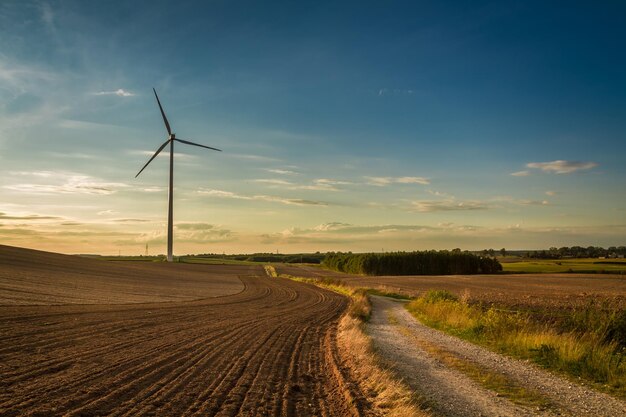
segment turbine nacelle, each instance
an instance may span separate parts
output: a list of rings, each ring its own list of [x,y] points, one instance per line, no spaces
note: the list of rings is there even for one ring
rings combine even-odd
[[[176,138],[175,133],[171,133],[169,136],[169,140],[177,139]]]

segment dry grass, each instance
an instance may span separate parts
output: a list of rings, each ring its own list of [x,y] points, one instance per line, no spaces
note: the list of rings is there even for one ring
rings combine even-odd
[[[278,276],[278,275],[274,266],[270,265],[264,265],[264,268],[266,272],[269,277],[277,278]]]
[[[383,368],[376,358],[370,339],[363,330],[363,323],[358,319],[350,315],[344,315],[339,324],[337,340],[341,355],[349,365],[351,373],[359,382],[371,403],[372,407],[376,414],[392,417],[406,417],[413,416],[418,417],[429,416],[429,414],[419,408],[411,390],[401,382],[394,378],[391,372]]]

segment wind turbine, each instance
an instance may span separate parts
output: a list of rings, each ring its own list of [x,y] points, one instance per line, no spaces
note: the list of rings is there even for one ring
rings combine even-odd
[[[173,262],[173,179],[174,143],[175,141],[186,144],[205,148],[217,151],[222,151],[219,149],[207,146],[176,138],[175,133],[172,133],[171,129],[155,89],[153,88],[154,93],[169,136],[167,140],[163,143],[138,173],[135,177],[136,179],[141,173],[160,152],[169,144],[170,148],[169,193],[168,218],[168,247],[167,258],[168,262]]]

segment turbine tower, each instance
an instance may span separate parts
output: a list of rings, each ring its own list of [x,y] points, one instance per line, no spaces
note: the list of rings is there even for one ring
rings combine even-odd
[[[173,182],[174,142],[176,141],[181,143],[205,148],[217,151],[222,151],[219,149],[195,143],[177,138],[174,133],[172,133],[168,120],[161,105],[160,101],[155,89],[153,88],[154,93],[168,134],[168,138],[158,149],[138,173],[135,177],[136,179],[141,173],[160,152],[169,144],[170,148],[169,190],[168,205],[168,229],[167,258],[168,262],[173,262]]]

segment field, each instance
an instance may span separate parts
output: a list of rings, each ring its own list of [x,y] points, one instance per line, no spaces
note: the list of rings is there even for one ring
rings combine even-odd
[[[388,298],[372,297],[372,304],[360,286],[409,295],[421,295],[432,288],[449,290],[468,300],[489,304],[558,311],[594,300],[625,304],[626,276],[602,274],[518,274],[428,277],[363,277],[332,272],[313,266],[242,264],[219,264],[109,261],[0,246],[0,415],[65,416],[128,415],[233,416],[429,416],[432,409],[443,415],[487,415],[544,415],[545,410],[566,415],[591,414],[599,416],[623,415],[626,407],[622,401],[555,377],[497,354],[459,343],[457,338],[445,341],[412,318],[402,304]],[[507,375],[492,379],[503,371],[494,364],[509,369]]]
[[[626,276],[617,274],[524,274],[433,276],[355,276],[309,266],[280,265],[275,268],[280,273],[299,276],[337,279],[349,286],[380,289],[386,292],[399,293],[414,297],[432,289],[437,290],[445,290],[477,302],[510,306],[514,308],[538,308],[556,306],[583,306],[594,300],[599,301],[608,300],[626,307]]]
[[[504,272],[513,273],[569,273],[573,272],[578,273],[607,273],[626,274],[626,259],[599,259],[595,258],[567,259],[533,259],[505,258],[500,260]]]
[[[360,394],[337,358],[335,327],[348,302],[347,298],[332,292],[288,280],[267,278],[261,266],[221,266],[137,263],[114,263],[0,246],[0,333],[2,337],[0,372],[0,415],[217,415],[334,416],[359,414]]]

